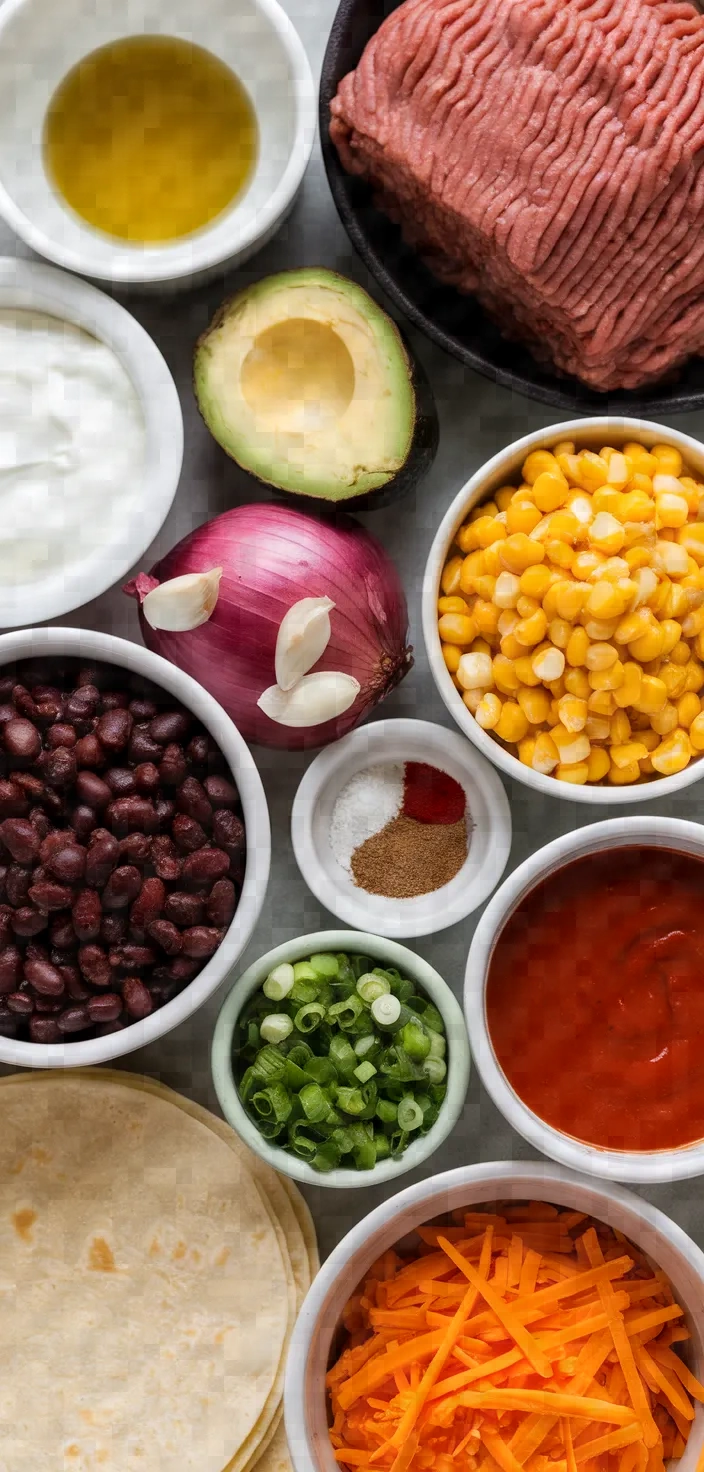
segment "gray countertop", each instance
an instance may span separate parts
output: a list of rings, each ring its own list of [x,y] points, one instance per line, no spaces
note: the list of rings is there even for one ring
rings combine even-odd
[[[332,205],[317,145],[300,196],[288,222],[269,246],[244,268],[216,279],[204,288],[168,301],[155,297],[120,297],[153,337],[166,358],[180,392],[185,422],[185,457],[179,491],[165,526],[143,561],[146,568],[195,527],[228,508],[266,495],[214,443],[198,416],[190,385],[193,344],[226,294],[273,271],[303,265],[327,265],[353,277],[379,295],[350,246]],[[419,622],[423,568],[435,529],[456,492],[485,459],[522,434],[557,421],[559,413],[499,388],[468,370],[412,331],[413,346],[431,378],[440,418],[440,449],[432,471],[416,494],[363,518],[397,563],[408,597],[416,664],[404,683],[380,708],[378,717],[417,716],[452,725],[429,674]],[[473,1076],[463,1116],[451,1136],[426,1166],[390,1185],[340,1192],[322,1188],[305,1192],[318,1226],[321,1251],[325,1255],[351,1225],[386,1197],[424,1175],[478,1161],[537,1158],[503,1120]],[[299,874],[290,844],[289,815],[294,792],[310,757],[258,749],[254,752],[265,786],[272,820],[273,858],[270,885],[263,915],[241,963],[242,968],[270,947],[296,935],[338,924],[313,898]],[[180,1028],[152,1046],[118,1061],[123,1068],[149,1073],[217,1111],[210,1078],[209,1045],[222,991]],[[505,779],[512,809],[513,844],[509,868],[517,866],[536,847],[582,823],[614,815],[619,809],[590,808],[539,794]],[[460,998],[467,952],[478,916],[412,945],[437,968]],[[140,641],[135,604],[115,589],[60,621],[67,626],[85,626]],[[642,1193],[669,1214],[704,1247],[704,1210],[697,1181],[652,1188]],[[284,0],[318,73],[337,0]],[[698,819],[704,804],[696,786],[674,795],[668,802],[646,803],[638,810]],[[704,413],[675,417],[675,426],[704,439]],[[0,254],[26,254],[9,231],[0,226]]]

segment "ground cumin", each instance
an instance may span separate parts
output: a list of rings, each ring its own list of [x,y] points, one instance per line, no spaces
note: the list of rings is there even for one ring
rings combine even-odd
[[[420,822],[401,814],[389,822],[381,831],[371,836],[354,851],[351,860],[351,868],[356,884],[370,893],[392,898],[409,898],[426,894],[443,886],[457,874],[465,861],[468,849],[467,826],[465,819],[449,824],[432,824]]]

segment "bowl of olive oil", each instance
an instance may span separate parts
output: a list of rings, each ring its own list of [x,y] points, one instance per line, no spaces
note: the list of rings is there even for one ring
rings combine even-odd
[[[167,25],[162,0],[140,0],[120,7],[98,0],[6,0],[0,8],[0,214],[32,248],[57,263],[94,278],[132,285],[188,285],[224,265],[242,262],[268,240],[288,213],[302,180],[315,134],[315,100],[311,73],[299,37],[275,0],[200,0],[196,14],[191,0],[170,0]]]

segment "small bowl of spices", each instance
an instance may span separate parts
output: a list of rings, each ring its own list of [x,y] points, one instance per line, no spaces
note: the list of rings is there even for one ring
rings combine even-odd
[[[292,842],[300,871],[319,902],[344,922],[388,937],[405,938],[429,934],[461,921],[486,899],[502,876],[511,846],[511,820],[507,796],[494,768],[455,733],[432,723],[402,719],[373,722],[323,750],[309,767],[298,788],[292,811]]]

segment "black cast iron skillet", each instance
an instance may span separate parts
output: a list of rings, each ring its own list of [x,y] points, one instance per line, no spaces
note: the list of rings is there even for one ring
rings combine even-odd
[[[319,100],[322,149],[328,179],[337,210],[350,239],[374,277],[398,308],[426,335],[465,364],[507,388],[573,413],[657,416],[693,410],[704,405],[704,358],[694,358],[672,378],[639,390],[602,394],[589,389],[573,377],[562,375],[535,360],[526,348],[506,340],[475,299],[438,283],[402,239],[399,228],[374,207],[370,188],[361,180],[345,173],[329,137],[329,106],[343,76],[357,65],[365,46],[386,16],[396,8],[397,0],[342,0],[332,26],[323,65]]]

